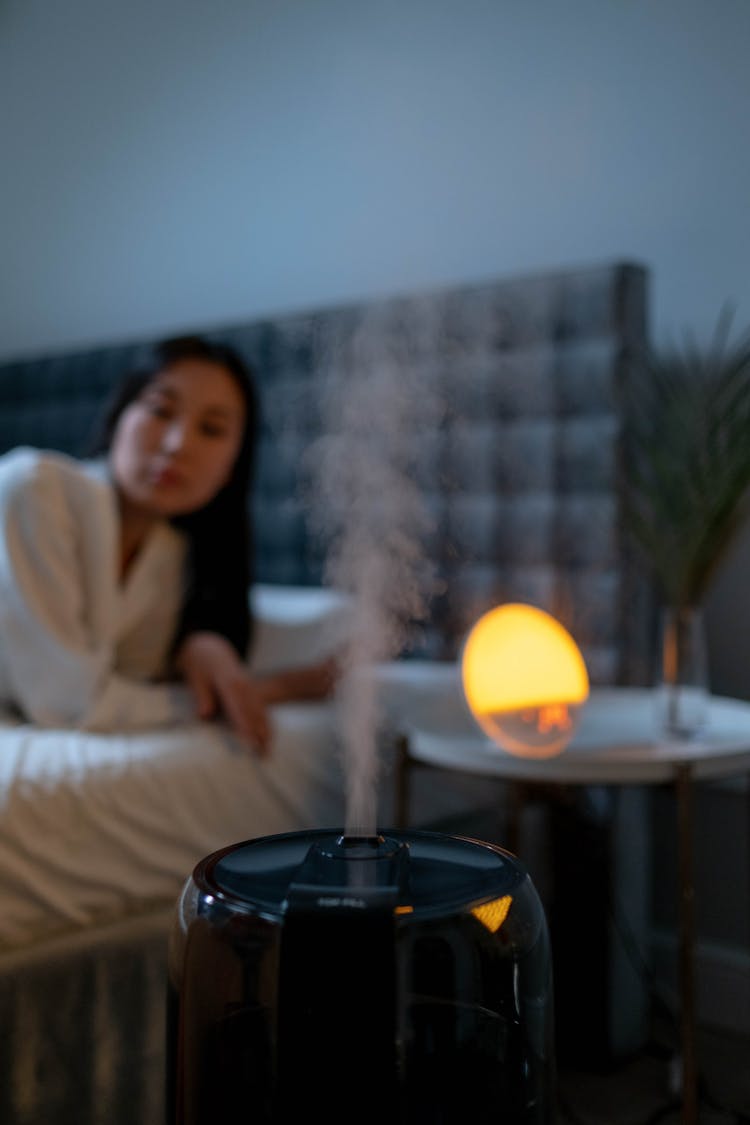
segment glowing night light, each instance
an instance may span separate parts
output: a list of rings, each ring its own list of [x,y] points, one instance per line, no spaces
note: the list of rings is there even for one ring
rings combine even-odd
[[[569,743],[577,727],[581,710],[589,696],[589,679],[584,660],[572,636],[553,616],[533,606],[509,602],[489,611],[471,629],[464,646],[461,665],[463,688],[467,703],[477,723],[496,744],[511,754],[529,758],[546,758],[561,753]]]

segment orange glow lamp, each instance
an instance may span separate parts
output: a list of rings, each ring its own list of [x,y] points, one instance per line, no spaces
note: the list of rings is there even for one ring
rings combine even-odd
[[[553,616],[534,606],[518,603],[507,603],[492,609],[478,620],[469,633],[464,645],[461,662],[462,683],[467,704],[476,722],[495,744],[511,754],[528,758],[546,758],[562,753],[577,729],[581,711],[589,696],[589,678],[583,657],[573,637]]]

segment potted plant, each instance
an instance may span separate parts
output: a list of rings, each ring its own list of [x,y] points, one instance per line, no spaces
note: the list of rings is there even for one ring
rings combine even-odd
[[[628,386],[625,508],[627,523],[654,576],[662,601],[662,645],[661,670],[667,731],[684,736],[700,725],[707,691],[702,632],[702,612],[705,595],[746,515],[750,480],[750,331],[731,341],[732,312],[726,307],[720,315],[711,342],[702,348],[688,336],[682,348],[674,347],[649,352]]]

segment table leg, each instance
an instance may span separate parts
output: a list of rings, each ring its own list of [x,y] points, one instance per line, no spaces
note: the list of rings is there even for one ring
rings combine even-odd
[[[688,763],[677,767],[675,779],[677,802],[679,885],[679,967],[681,1018],[683,1119],[684,1125],[697,1125],[697,1075],[694,964],[694,944],[695,934],[692,848],[693,844],[692,783],[691,767]]]

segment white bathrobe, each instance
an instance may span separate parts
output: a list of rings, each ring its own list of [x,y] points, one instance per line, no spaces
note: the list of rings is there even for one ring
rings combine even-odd
[[[16,707],[27,720],[44,727],[75,727],[95,731],[134,730],[192,718],[191,698],[182,685],[154,682],[166,674],[169,648],[177,621],[184,588],[185,544],[183,536],[167,522],[156,524],[122,583],[119,579],[119,521],[116,499],[104,461],[81,462],[60,454],[20,447],[0,457],[0,705]]]

